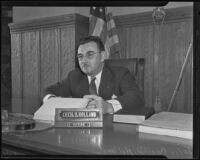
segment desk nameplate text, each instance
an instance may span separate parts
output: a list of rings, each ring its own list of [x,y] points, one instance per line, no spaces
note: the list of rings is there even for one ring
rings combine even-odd
[[[102,109],[100,108],[87,109],[85,108],[56,108],[55,113],[55,127],[102,127],[103,125],[103,120]]]

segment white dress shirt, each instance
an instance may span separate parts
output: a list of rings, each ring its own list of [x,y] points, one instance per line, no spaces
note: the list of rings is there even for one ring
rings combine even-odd
[[[118,103],[120,102],[114,99],[110,99],[112,100],[107,100],[107,102],[112,104],[114,111],[115,112],[116,112],[121,109],[122,109],[122,107],[120,103]],[[95,78],[96,78],[95,81],[96,86],[97,90],[97,93],[99,93],[99,88],[101,79],[102,71],[96,75]],[[91,76],[87,76],[88,77],[89,85],[91,81]],[[112,98],[115,96],[114,94]]]

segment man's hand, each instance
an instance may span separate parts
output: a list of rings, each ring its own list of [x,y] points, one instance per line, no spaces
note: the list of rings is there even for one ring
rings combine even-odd
[[[108,114],[113,114],[114,112],[114,110],[112,104],[107,102],[103,100],[103,98],[96,95],[86,95],[82,98],[86,98],[90,100],[90,102],[88,104],[87,108],[102,108],[103,114],[110,113]]]

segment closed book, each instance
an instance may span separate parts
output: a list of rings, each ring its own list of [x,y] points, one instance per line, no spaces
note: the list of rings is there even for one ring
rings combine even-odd
[[[193,115],[191,114],[182,113],[170,112],[161,112],[151,116],[151,117],[138,126],[138,132],[148,133],[153,134],[162,135],[171,136],[188,139],[192,139],[193,137]]]
[[[139,124],[143,122],[143,121],[149,117],[154,113],[154,109],[153,108],[143,107],[141,108],[133,109],[128,111],[124,110],[121,110],[115,113],[113,117],[113,122],[126,123],[135,124]]]

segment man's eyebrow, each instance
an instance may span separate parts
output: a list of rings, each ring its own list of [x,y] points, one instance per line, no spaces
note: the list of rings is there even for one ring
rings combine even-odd
[[[90,50],[85,53],[87,54],[92,52],[96,52],[94,51]],[[78,53],[78,55],[83,55],[83,53]]]

